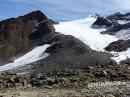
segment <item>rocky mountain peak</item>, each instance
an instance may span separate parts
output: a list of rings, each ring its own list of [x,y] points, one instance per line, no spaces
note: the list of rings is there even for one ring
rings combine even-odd
[[[23,16],[18,17],[18,19],[21,19],[26,22],[26,21],[31,20],[37,20],[39,22],[43,20],[47,19],[47,16],[46,16],[39,10],[35,11],[34,11]]]
[[[35,45],[34,42],[31,41],[28,37],[32,32],[35,27],[35,25],[39,23],[44,20],[48,20],[49,22],[49,19],[39,10],[37,10],[22,16],[20,16],[17,18],[11,18],[6,20],[0,21],[0,53],[1,53],[0,57],[0,61],[6,61],[13,57],[14,57],[24,52],[25,52],[30,49]]]

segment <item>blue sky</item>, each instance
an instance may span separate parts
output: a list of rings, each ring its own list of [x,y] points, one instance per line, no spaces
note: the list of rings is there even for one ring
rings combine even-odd
[[[98,13],[102,15],[106,15],[117,12],[130,12],[130,0],[0,0],[0,20],[12,17],[16,17],[20,15],[23,15],[31,11],[36,10],[40,10],[45,13],[48,17],[53,19],[57,21],[61,21],[72,20],[83,18],[89,15],[89,14]]]

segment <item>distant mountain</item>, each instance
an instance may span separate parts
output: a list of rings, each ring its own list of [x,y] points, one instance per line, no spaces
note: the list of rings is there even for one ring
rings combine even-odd
[[[1,36],[1,47],[0,51],[3,52],[3,57],[1,54],[1,61],[6,58],[6,62],[15,56],[17,58],[13,60],[13,62],[0,66],[0,71],[10,70],[17,72],[47,72],[60,70],[67,69],[76,69],[85,68],[91,66],[99,66],[114,65],[122,63],[126,65],[125,60],[127,61],[127,64],[130,64],[128,61],[130,57],[130,44],[129,40],[130,38],[129,25],[130,17],[130,13],[125,14],[117,13],[109,16],[103,17],[97,14],[91,15],[84,19],[72,21],[64,22],[57,23],[52,20],[48,19],[44,14],[39,11],[35,11],[23,16],[21,16],[15,19],[11,19],[0,22],[1,26],[5,30],[0,32]],[[26,51],[27,53],[21,56],[17,57],[18,55]],[[11,26],[16,22],[15,27]],[[7,29],[4,27],[8,26]],[[6,26],[1,25],[6,25]]]

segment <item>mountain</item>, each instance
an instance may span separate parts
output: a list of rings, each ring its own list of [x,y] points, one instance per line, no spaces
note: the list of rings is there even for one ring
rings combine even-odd
[[[10,28],[13,30],[8,30],[1,35],[3,35],[1,39],[2,45],[4,45],[7,49],[0,50],[1,51],[6,53],[11,52],[10,56],[8,57],[3,57],[0,59],[6,58],[6,61],[10,59],[14,56],[20,56],[15,59],[14,58],[13,62],[0,66],[0,71],[4,71],[9,70],[15,72],[48,72],[66,69],[76,69],[85,68],[93,66],[104,66],[120,64],[121,63],[126,64],[125,59],[127,62],[127,64],[129,64],[128,60],[130,57],[130,46],[129,37],[130,35],[129,30],[129,26],[130,14],[128,13],[126,14],[116,13],[112,15],[104,17],[99,16],[101,15],[88,16],[87,18],[79,20],[64,22],[57,23],[52,20],[51,20],[40,11],[35,11],[26,15],[13,19],[15,21],[21,20],[21,24],[22,22],[24,23],[21,29],[22,30],[15,31],[14,29],[16,28]],[[15,36],[19,33],[26,33],[24,32],[28,33],[20,40],[20,38],[7,38],[9,42],[5,42],[5,38],[3,39],[5,33],[10,37],[14,37]],[[17,49],[19,49],[23,42],[26,43],[27,47],[23,47],[18,53]],[[10,51],[8,49],[12,47],[14,49]],[[1,22],[1,23],[6,24],[6,22],[2,21]],[[11,36],[7,34],[12,33]],[[15,53],[11,54],[13,50]],[[10,21],[10,19],[8,20],[4,20],[6,21]],[[26,53],[26,55],[24,51],[28,52]],[[18,54],[22,54],[22,56],[21,56]],[[18,29],[20,29],[19,26]]]
[[[28,35],[32,32],[34,28],[37,23],[43,20],[45,20],[48,18],[42,13],[40,12],[42,11],[35,11],[33,12],[23,16],[21,16],[17,18],[11,18],[6,20],[0,21],[0,54],[1,52],[0,57],[1,62],[3,62],[7,61],[13,57],[18,56],[16,55],[20,54],[24,52],[27,52],[29,50],[33,47],[34,43],[28,39]]]

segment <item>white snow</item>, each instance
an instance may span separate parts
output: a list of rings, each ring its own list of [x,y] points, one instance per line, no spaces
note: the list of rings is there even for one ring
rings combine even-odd
[[[118,63],[122,60],[127,60],[125,59],[130,58],[130,48],[126,51],[125,51],[118,53],[118,56],[116,57],[111,58],[117,61],[115,62],[119,62]],[[111,53],[113,53],[112,51]]]
[[[125,24],[130,22],[130,21],[126,20],[128,21],[124,20],[118,20],[117,22],[120,24]]]
[[[47,49],[45,48],[47,48],[51,45],[45,44],[47,45],[40,46],[33,49],[29,52],[23,56],[15,60],[14,61],[14,62],[6,64],[7,65],[0,66],[0,71],[4,71],[7,70],[12,69],[23,66],[24,65],[35,62],[39,60],[47,57],[48,56],[50,55],[46,53],[43,52]]]
[[[100,33],[100,32],[105,30],[105,28],[99,29],[95,29],[91,28],[91,26],[96,20],[96,18],[94,17],[88,17],[85,19],[80,20],[65,22],[60,22],[58,25],[54,25],[56,29],[57,32],[61,32],[62,34],[75,36],[75,37],[79,39],[88,45],[94,50],[99,51],[105,51],[104,48],[110,43],[114,41],[116,41],[120,39],[120,38],[124,38],[124,36],[121,36],[120,33],[114,36],[110,35],[105,35]],[[129,57],[130,59],[130,49],[126,50],[128,51],[120,52],[109,52],[115,56],[111,59],[113,59],[118,62],[119,62],[128,58]],[[126,35],[125,39],[127,36],[127,38],[130,36]],[[127,33],[126,31],[122,31],[125,33],[125,32]]]
[[[126,30],[121,30],[117,32],[116,32],[115,36],[120,39],[122,40],[126,40],[130,39],[130,29],[124,29]]]

